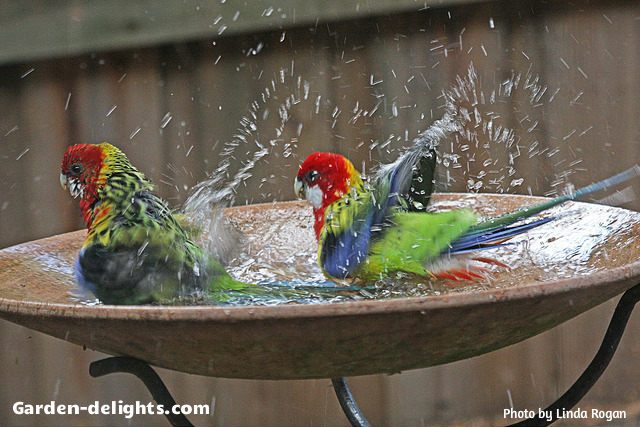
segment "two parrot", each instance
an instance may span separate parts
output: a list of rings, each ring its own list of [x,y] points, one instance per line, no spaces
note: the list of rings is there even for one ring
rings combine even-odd
[[[103,303],[121,305],[154,303],[171,304],[184,297],[187,301],[223,303],[271,301],[309,300],[336,296],[343,291],[342,287],[291,284],[285,283],[249,284],[233,279],[217,259],[194,243],[193,228],[171,212],[164,201],[153,193],[153,184],[129,160],[121,150],[106,142],[101,144],[79,144],[68,147],[63,158],[60,175],[60,183],[74,198],[78,198],[83,218],[88,229],[87,236],[76,259],[75,276],[82,289],[90,291]]]
[[[432,191],[436,156],[434,149],[428,145],[408,152],[392,164],[382,168],[374,185],[367,185],[349,160],[339,155],[330,153],[313,153],[302,163],[295,179],[296,194],[307,199],[313,206],[319,263],[327,279],[339,282],[348,279],[376,280],[398,272],[460,280],[479,278],[487,271],[477,263],[505,264],[477,254],[481,250],[499,245],[510,238],[552,220],[548,218],[519,223],[524,219],[558,204],[625,181],[640,173],[638,166],[569,195],[483,222],[470,209],[430,214],[424,211]],[[232,278],[218,261],[194,243],[193,239],[161,199],[152,193],[153,185],[128,159],[124,153],[110,143],[73,145],[66,150],[61,167],[60,183],[75,198],[80,198],[81,212],[89,232],[76,260],[75,271],[78,283],[106,304],[168,303],[180,296],[201,293],[214,302],[225,301],[231,291],[260,296],[278,295],[294,299],[310,293],[302,289],[288,289],[243,283]]]

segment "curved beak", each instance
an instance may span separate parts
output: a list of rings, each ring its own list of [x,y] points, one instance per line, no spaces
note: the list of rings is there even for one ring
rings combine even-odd
[[[305,187],[303,181],[298,177],[296,177],[294,183],[294,191],[297,197],[301,199],[305,199]]]
[[[59,177],[62,188],[66,190],[68,189],[68,180],[66,176],[66,175],[61,172],[60,173],[60,177]]]

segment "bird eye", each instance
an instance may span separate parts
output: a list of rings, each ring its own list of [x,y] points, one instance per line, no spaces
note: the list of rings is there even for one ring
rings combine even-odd
[[[320,174],[317,171],[313,170],[306,174],[306,179],[307,183],[312,184],[316,181]]]
[[[82,167],[78,164],[76,163],[71,166],[69,170],[70,170],[71,173],[75,175],[79,175],[82,171]]]

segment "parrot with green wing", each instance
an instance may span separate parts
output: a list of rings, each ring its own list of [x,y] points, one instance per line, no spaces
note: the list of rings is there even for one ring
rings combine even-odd
[[[517,235],[549,222],[555,218],[527,219],[552,207],[634,178],[640,174],[640,166],[635,166],[617,175],[581,189],[571,194],[559,197],[491,219],[483,220],[470,209],[464,209],[433,213],[412,209],[411,200],[421,197],[428,202],[428,195],[415,193],[416,172],[422,170],[423,157],[409,153],[391,164],[381,168],[372,184],[366,183],[349,160],[338,154],[317,152],[308,156],[301,165],[295,178],[294,189],[299,198],[305,198],[313,207],[315,232],[318,243],[318,261],[326,277],[335,281],[354,280],[374,281],[402,272],[421,277],[434,277],[455,280],[471,280],[483,277],[488,271],[487,264],[508,267],[499,261],[483,255],[485,250],[505,245],[506,241]]]
[[[123,152],[109,143],[72,145],[66,150],[61,167],[60,180],[62,186],[69,190],[72,197],[79,198],[83,219],[88,228],[88,234],[76,260],[75,270],[76,278],[80,285],[106,304],[140,304],[154,302],[166,302],[177,296],[199,290],[207,292],[247,288],[246,284],[234,280],[219,263],[195,244],[162,199],[152,193],[153,185],[144,174],[134,167]]]

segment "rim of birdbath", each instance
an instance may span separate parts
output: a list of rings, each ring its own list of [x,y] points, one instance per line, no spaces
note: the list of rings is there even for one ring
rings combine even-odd
[[[623,292],[640,281],[640,260],[574,277],[473,292],[319,304],[299,304],[268,306],[116,306],[26,301],[1,297],[7,288],[12,268],[19,274],[20,256],[33,251],[78,248],[84,238],[84,231],[75,231],[0,250],[0,271],[5,270],[4,278],[0,276],[0,317],[51,335],[104,352],[136,357],[158,366],[203,375],[243,378],[282,379],[315,378],[398,372],[402,370],[431,366],[475,356],[528,338],[565,321]],[[436,200],[456,200],[466,198],[490,205],[497,203],[512,205],[539,202],[540,197],[485,194],[475,195],[448,193],[434,196]],[[250,216],[269,209],[310,209],[302,202],[279,202],[235,207],[228,210],[232,217],[241,212]],[[634,231],[640,230],[640,214],[616,208],[580,203],[583,209],[628,213],[638,224]],[[640,237],[628,248],[635,253],[640,252]],[[36,278],[47,278],[46,272]]]

